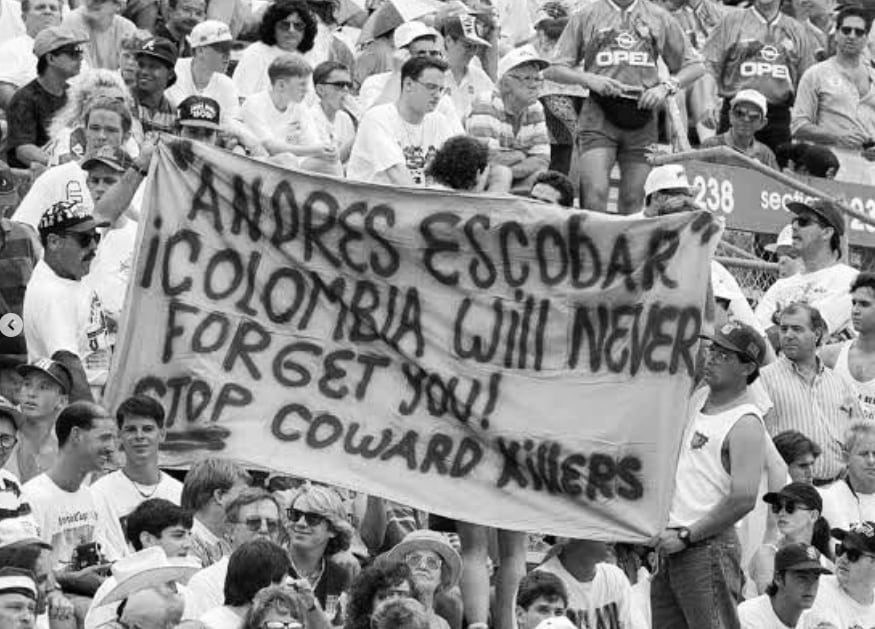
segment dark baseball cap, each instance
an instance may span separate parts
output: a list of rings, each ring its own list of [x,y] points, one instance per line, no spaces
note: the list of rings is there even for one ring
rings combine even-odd
[[[791,570],[796,571],[816,572],[820,574],[831,574],[831,571],[823,567],[820,561],[820,554],[816,548],[808,544],[802,543],[793,543],[782,546],[777,552],[774,561],[774,573]]]
[[[852,524],[848,531],[836,528],[831,529],[831,536],[843,543],[843,545],[866,552],[875,553],[875,523],[868,521]]]
[[[133,160],[120,148],[105,145],[94,151],[87,152],[80,165],[83,169],[87,171],[99,164],[103,164],[119,172],[123,172],[132,166]]]
[[[836,204],[830,201],[823,199],[814,198],[805,202],[790,202],[786,204],[787,209],[796,214],[808,212],[813,213],[829,226],[834,228],[839,235],[843,235],[845,231],[845,223],[843,215]]]
[[[21,376],[25,376],[29,373],[37,372],[46,375],[60,385],[64,393],[68,395],[72,387],[72,377],[69,370],[62,364],[49,358],[40,358],[26,365],[19,366],[17,370]]]
[[[701,337],[709,340],[714,344],[725,349],[736,353],[754,363],[758,366],[762,366],[766,353],[765,339],[751,326],[740,322],[730,322],[723,326],[712,335],[701,335]]]
[[[196,95],[192,95],[183,100],[178,107],[178,120],[180,125],[195,127],[200,127],[217,130],[220,129],[220,106],[217,101],[208,97]]]
[[[178,50],[176,45],[168,39],[161,37],[154,37],[145,41],[136,52],[136,56],[150,56],[158,59],[164,62],[172,69],[174,68],[178,58]]]
[[[789,501],[800,503],[810,509],[815,509],[822,512],[823,508],[823,503],[819,492],[813,486],[803,483],[795,482],[787,485],[778,492],[772,492],[766,493],[763,497],[763,501],[769,504],[778,504],[782,502]]]
[[[86,232],[99,227],[109,227],[109,222],[99,222],[90,214],[86,212],[78,202],[59,201],[45,211],[38,224],[38,231],[42,234],[62,232]]]

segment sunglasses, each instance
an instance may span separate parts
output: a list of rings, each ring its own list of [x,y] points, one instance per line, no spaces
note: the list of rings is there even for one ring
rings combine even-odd
[[[101,240],[101,235],[95,231],[93,232],[62,232],[61,236],[68,237],[72,237],[82,249],[89,246],[93,240],[95,244],[99,244]]]
[[[18,440],[15,435],[4,434],[0,436],[0,448],[8,450],[15,446]]]
[[[296,523],[303,517],[307,525],[311,527],[315,527],[326,521],[326,517],[320,514],[289,508],[287,514],[291,522]]]
[[[276,26],[282,30],[288,32],[294,30],[298,32],[303,32],[307,26],[303,22],[299,21],[287,20],[276,22]]]
[[[350,81],[324,81],[319,84],[328,85],[336,87],[339,89],[350,89],[353,87],[353,83]]]
[[[425,50],[417,52],[416,57],[427,57],[438,58],[442,57],[442,52],[438,50]]]
[[[418,567],[423,564],[424,564],[427,569],[432,570],[437,570],[441,568],[443,562],[439,559],[428,555],[423,556],[419,555],[410,554],[405,557],[405,562],[409,567],[414,568]]]
[[[792,225],[796,225],[800,227],[806,227],[813,224],[823,225],[818,221],[809,217],[794,217],[791,222]]]
[[[866,35],[866,31],[864,29],[851,27],[847,26],[843,26],[838,29],[843,35],[847,36],[851,36],[852,34],[857,37],[863,37]]]
[[[261,629],[302,629],[303,625],[297,620],[293,620],[288,622],[276,621],[267,621],[261,624]]]
[[[849,562],[854,563],[860,560],[861,557],[865,556],[870,558],[874,558],[870,554],[855,548],[849,548],[840,543],[836,545],[836,556],[846,556]]]
[[[269,534],[276,533],[279,528],[279,520],[271,518],[257,517],[250,517],[237,523],[245,525],[248,530],[252,532],[259,532],[264,524]]]
[[[66,55],[75,58],[82,58],[85,52],[80,48],[67,47],[63,47],[53,51],[53,54],[60,55]]]
[[[751,112],[736,108],[731,111],[735,117],[745,121],[752,122],[759,122],[762,118],[762,114],[758,112]]]
[[[779,502],[771,505],[772,512],[777,515],[783,510],[789,515],[791,515],[797,510],[810,511],[809,507],[802,506],[792,501],[787,501],[785,502]]]

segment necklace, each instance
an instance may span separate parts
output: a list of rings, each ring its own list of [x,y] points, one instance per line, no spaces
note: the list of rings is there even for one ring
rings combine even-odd
[[[323,558],[320,562],[318,568],[309,574],[305,574],[296,566],[294,561],[291,556],[291,553],[288,553],[290,562],[294,570],[298,575],[298,577],[306,579],[314,590],[321,579],[325,569],[325,559]]]
[[[160,485],[160,478],[158,483],[154,485],[149,493],[145,492],[141,489],[141,485],[139,484],[130,477],[124,469],[122,469],[122,473],[129,481],[138,493],[142,498],[147,499],[151,498],[155,494],[157,490]],[[148,485],[144,485],[145,487],[149,487]]]

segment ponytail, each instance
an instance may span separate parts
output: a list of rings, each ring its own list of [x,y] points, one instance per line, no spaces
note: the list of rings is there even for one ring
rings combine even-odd
[[[828,559],[832,561],[833,557],[831,546],[831,537],[829,524],[822,515],[814,523],[812,538],[811,544],[824,556]]]

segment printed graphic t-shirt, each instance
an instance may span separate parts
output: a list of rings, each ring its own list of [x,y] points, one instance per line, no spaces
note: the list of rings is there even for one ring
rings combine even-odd
[[[553,573],[564,582],[568,595],[568,611],[578,627],[585,629],[600,627],[619,627],[623,629],[632,629],[631,609],[632,591],[630,582],[621,569],[610,564],[600,563],[596,565],[596,575],[592,581],[585,583],[579,581],[564,568],[558,557],[554,557],[536,569]]]

